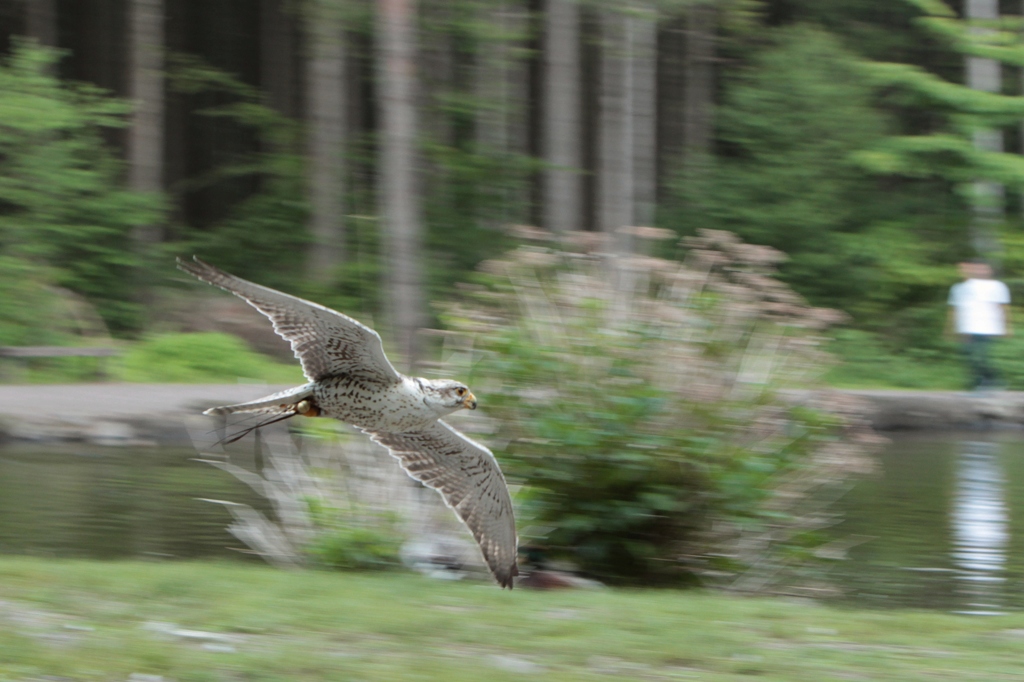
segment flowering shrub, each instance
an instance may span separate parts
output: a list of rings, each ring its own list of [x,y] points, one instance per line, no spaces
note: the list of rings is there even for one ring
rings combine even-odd
[[[687,241],[684,263],[643,256],[617,256],[578,252],[603,248],[598,235],[575,235],[576,244],[525,246],[485,266],[479,283],[465,287],[463,300],[446,308],[445,322],[475,355],[473,386],[496,425],[493,442],[509,477],[525,484],[519,495],[522,516],[542,532],[523,529],[523,543],[542,543],[552,554],[569,556],[584,572],[611,582],[678,583],[716,576],[737,587],[757,589],[776,582],[788,567],[801,567],[823,541],[819,531],[831,522],[824,505],[852,474],[866,470],[865,448],[874,440],[856,405],[840,397],[810,392],[828,362],[816,333],[837,319],[835,311],[813,308],[772,275],[783,254],[772,249],[742,243],[731,233],[705,231]],[[634,227],[634,238],[658,237],[662,231]]]

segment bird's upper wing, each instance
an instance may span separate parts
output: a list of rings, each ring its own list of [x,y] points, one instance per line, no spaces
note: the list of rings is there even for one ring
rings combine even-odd
[[[244,300],[270,319],[277,334],[288,340],[308,379],[316,381],[338,374],[360,376],[385,383],[401,382],[401,376],[390,363],[384,353],[380,337],[374,330],[347,316],[322,306],[239,278],[195,258],[193,263],[178,258],[178,268],[193,275],[203,281],[227,290]]]
[[[388,448],[411,477],[438,491],[448,506],[452,508],[473,534],[492,573],[502,587],[512,587],[512,578],[517,574],[517,538],[511,498],[503,475],[491,451],[465,436],[444,422],[438,421],[419,431],[399,433],[365,431],[372,439]]]

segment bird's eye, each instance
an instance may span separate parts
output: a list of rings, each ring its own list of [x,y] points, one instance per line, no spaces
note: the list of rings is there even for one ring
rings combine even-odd
[[[461,387],[456,390],[457,395],[460,397],[464,396],[466,393],[466,389]]]

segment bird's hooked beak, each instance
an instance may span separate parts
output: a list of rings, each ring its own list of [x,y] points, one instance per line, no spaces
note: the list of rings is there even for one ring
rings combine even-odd
[[[466,409],[475,410],[477,407],[477,400],[472,392],[468,392],[463,401],[462,404]]]

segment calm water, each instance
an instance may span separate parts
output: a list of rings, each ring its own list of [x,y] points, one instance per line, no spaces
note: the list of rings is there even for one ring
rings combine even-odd
[[[899,437],[878,458],[878,473],[859,482],[839,505],[847,518],[836,530],[837,536],[854,536],[865,541],[850,550],[848,561],[836,563],[832,576],[852,601],[861,605],[920,607],[974,613],[991,613],[1024,608],[1024,437],[1020,433],[988,434],[975,433]],[[230,518],[222,508],[196,498],[225,499],[262,506],[251,490],[221,471],[191,460],[193,449],[117,449],[70,445],[60,447],[0,447],[0,553],[94,557],[242,557],[231,549],[241,544],[224,530]]]
[[[196,498],[223,499],[261,506],[261,502],[249,488],[227,474],[190,458],[197,457],[193,449],[107,448],[70,444],[58,447],[0,447],[0,553],[103,558],[134,557],[182,558],[240,556],[234,549],[242,544],[225,530],[230,515],[218,505]]]
[[[837,533],[863,536],[865,541],[848,552],[851,560],[839,564],[833,574],[855,602],[882,605],[900,605],[981,614],[1024,608],[1024,437],[1019,433],[977,433],[898,437],[878,458],[878,473],[858,483],[839,505],[847,516]]]

